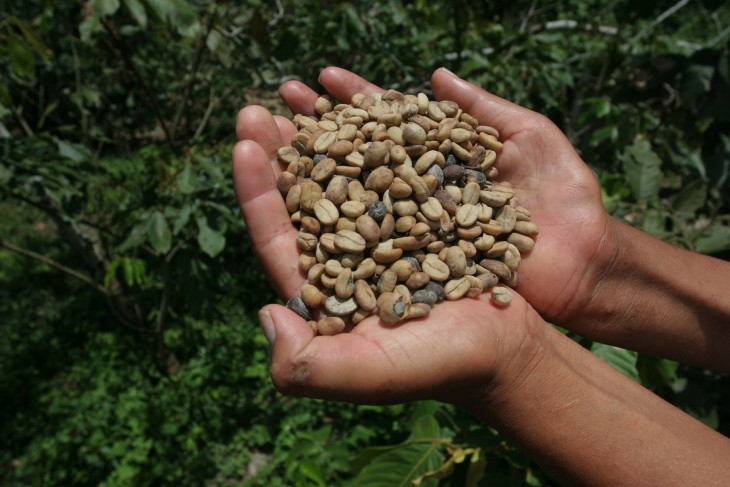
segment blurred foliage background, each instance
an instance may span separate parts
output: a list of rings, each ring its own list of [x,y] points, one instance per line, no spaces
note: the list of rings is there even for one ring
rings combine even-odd
[[[675,245],[727,259],[730,246],[730,3],[719,0],[644,1],[616,0],[520,0],[481,2],[433,0],[340,1],[246,0],[2,0],[0,24],[0,485],[365,486],[420,485],[556,485],[553,481],[497,432],[449,406],[433,402],[377,407],[282,397],[268,380],[268,348],[255,320],[258,307],[276,299],[251,251],[231,187],[229,171],[236,111],[253,102],[289,116],[274,91],[285,80],[298,79],[316,87],[319,70],[330,64],[346,67],[387,88],[428,92],[431,71],[441,65],[498,94],[549,116],[568,136],[602,183],[605,206],[613,215]],[[575,337],[618,369],[722,433],[730,434],[730,380],[726,377]]]

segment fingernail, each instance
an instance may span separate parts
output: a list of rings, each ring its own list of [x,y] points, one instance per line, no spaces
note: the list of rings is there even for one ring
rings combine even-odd
[[[272,319],[270,312],[263,309],[259,311],[258,316],[260,324],[269,343],[273,345],[276,338],[276,333],[275,326]]]

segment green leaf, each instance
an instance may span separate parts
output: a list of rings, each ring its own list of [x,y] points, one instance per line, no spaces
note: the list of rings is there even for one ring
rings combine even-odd
[[[162,21],[171,24],[182,37],[192,37],[199,31],[199,22],[195,10],[184,0],[145,0],[145,2],[157,16]]]
[[[677,213],[687,216],[693,216],[696,212],[698,210],[704,206],[707,196],[708,187],[705,181],[697,179],[685,185],[677,196],[673,206]]]
[[[192,212],[192,205],[186,204],[181,208],[180,208],[174,222],[173,227],[173,235],[176,235],[188,222]]]
[[[712,254],[728,250],[730,250],[730,226],[718,224],[716,223],[707,228],[699,238],[695,242],[695,251],[706,254]]]
[[[213,230],[209,225],[206,217],[201,217],[196,220],[199,230],[197,239],[200,247],[205,253],[211,257],[215,257],[224,249],[226,241],[224,235]]]
[[[184,170],[178,174],[177,179],[177,184],[179,191],[183,194],[190,194],[194,192],[196,188],[196,181],[194,173],[191,170],[190,165],[186,165]]]
[[[134,19],[141,28],[146,28],[148,19],[146,11],[144,5],[138,0],[124,0],[125,5]]]
[[[637,368],[637,353],[632,351],[613,346],[600,343],[594,342],[591,348],[591,352],[605,362],[618,371],[634,381],[639,382],[639,376]]]
[[[120,7],[120,3],[119,0],[93,0],[91,4],[94,9],[98,11],[101,17],[110,16],[116,13]]]
[[[58,150],[60,156],[71,160],[78,163],[84,163],[90,161],[92,157],[92,152],[82,145],[55,138],[55,140]]]
[[[665,385],[676,379],[677,362],[662,358],[650,356],[643,354],[639,354],[637,361],[637,368],[641,382],[644,386],[652,388]]]
[[[720,139],[712,155],[706,161],[708,179],[715,188],[721,188],[729,180],[730,170],[730,136],[724,134],[720,134]]]
[[[24,20],[15,17],[13,20],[21,31],[26,40],[45,63],[50,63],[49,51],[35,32]]]
[[[487,463],[486,456],[479,451],[477,451],[472,457],[468,470],[465,485],[467,487],[478,487],[480,481],[485,475]]]
[[[9,65],[11,69],[19,78],[34,79],[36,72],[35,58],[31,48],[22,37],[12,32],[8,38],[8,42],[7,46],[9,57]]]
[[[150,218],[148,237],[151,245],[158,252],[164,254],[170,250],[172,241],[171,233],[166,219],[161,211],[155,211]]]
[[[650,143],[646,140],[641,138],[637,138],[632,145],[626,148],[623,155],[624,161],[624,168],[629,184],[636,199],[641,202],[647,201],[658,196],[662,181],[661,161],[651,147]]]
[[[439,469],[443,460],[438,450],[439,443],[431,441],[432,442],[412,443],[396,448],[376,458],[360,472],[352,483],[360,487],[403,487],[412,485],[412,481],[429,471],[435,471]],[[425,481],[420,485],[429,486],[436,486],[436,479],[430,479]]]

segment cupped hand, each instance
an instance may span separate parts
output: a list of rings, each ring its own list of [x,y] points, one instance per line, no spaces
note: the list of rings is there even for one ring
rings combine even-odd
[[[447,302],[435,306],[429,318],[386,327],[375,316],[364,320],[352,332],[331,337],[316,336],[302,319],[281,306],[268,306],[259,314],[265,331],[272,342],[272,377],[281,391],[320,397],[368,402],[391,402],[430,397],[456,402],[484,390],[474,384],[509,382],[526,370],[525,364],[533,362],[533,338],[547,326],[519,294],[507,309],[497,309],[484,297]],[[578,294],[590,288],[585,276],[590,258],[599,251],[606,228],[597,183],[560,131],[545,118],[492,95],[460,79],[443,69],[433,75],[432,84],[436,98],[453,100],[483,123],[499,129],[505,147],[497,162],[501,180],[511,181],[522,204],[529,208],[541,231],[535,250],[521,264],[522,283],[518,289],[536,309],[551,317],[570,313],[582,306]],[[248,106],[239,113],[236,130],[240,141],[233,151],[234,185],[254,248],[276,290],[285,300],[296,295],[306,278],[299,272],[296,233],[276,186],[276,178],[282,169],[276,159],[276,149],[289,141],[297,129],[288,119],[272,115],[262,107]],[[336,99],[349,100],[354,93],[382,92],[382,89],[345,70],[330,67],[321,73],[320,82]],[[312,114],[317,94],[301,83],[289,82],[279,92],[294,113]]]

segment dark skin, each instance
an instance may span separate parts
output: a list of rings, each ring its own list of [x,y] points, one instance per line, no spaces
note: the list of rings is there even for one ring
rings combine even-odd
[[[385,403],[432,398],[460,405],[509,436],[563,481],[599,485],[713,485],[730,474],[730,442],[621,375],[548,325],[545,318],[591,338],[727,372],[730,360],[723,352],[730,343],[730,306],[722,298],[722,283],[730,280],[729,264],[673,248],[615,221],[603,210],[598,182],[559,129],[546,118],[482,90],[444,70],[437,70],[431,80],[435,98],[455,100],[465,111],[498,130],[505,147],[498,159],[499,179],[512,183],[520,203],[529,209],[540,230],[534,250],[521,261],[519,293],[505,309],[494,306],[485,296],[437,304],[428,318],[386,327],[376,316],[364,320],[350,332],[332,337],[316,336],[303,320],[282,306],[268,305],[259,314],[264,331],[272,344],[272,379],[281,392],[345,401]],[[282,169],[276,161],[276,149],[290,140],[296,129],[288,119],[273,116],[262,107],[248,106],[240,112],[237,122],[238,143],[233,152],[234,184],[252,242],[272,284],[284,299],[296,296],[305,279],[297,269],[296,233],[274,181]],[[383,91],[346,69],[326,68],[319,81],[336,99],[349,100],[353,94]],[[288,82],[279,92],[294,113],[312,114],[317,93],[299,82]],[[699,270],[695,275],[678,277],[671,264]]]

